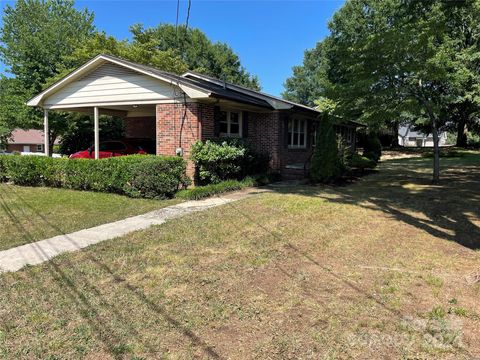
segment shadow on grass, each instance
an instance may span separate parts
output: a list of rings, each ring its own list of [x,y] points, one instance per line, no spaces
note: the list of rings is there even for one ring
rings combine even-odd
[[[87,322],[95,334],[113,357],[123,359],[125,355],[124,341],[116,333],[116,329],[108,326],[107,321],[102,321],[101,309],[86,296],[81,289],[86,287],[95,294],[95,300],[110,312],[128,328],[129,334],[134,336],[135,340],[143,344],[150,353],[156,353],[160,350],[143,341],[140,334],[134,328],[131,321],[123,316],[113,303],[109,303],[107,299],[101,295],[101,290],[83,276],[82,284],[66,273],[61,267],[74,268],[74,264],[64,257],[61,261],[62,266],[58,265],[55,257],[45,263],[52,277],[65,292],[68,297],[75,305],[75,309]],[[96,257],[85,253],[89,259],[100,269],[112,277],[116,284],[120,286],[133,295],[151,311],[162,317],[169,325],[184,336],[195,346],[201,349],[209,358],[220,359],[220,355],[200,337],[183,325],[172,316],[168,312],[163,306],[149,299],[147,295],[139,288],[131,284],[125,279]],[[5,195],[0,191],[0,205],[23,237],[26,243],[31,243],[35,241],[29,232],[18,219],[16,213],[21,214],[25,217],[31,218],[31,213],[27,214],[22,207],[17,205],[16,211],[9,207],[5,199]],[[31,210],[42,222],[41,226],[48,226],[54,229],[59,233],[68,237],[65,232],[42,215],[41,210],[34,207],[27,202],[13,189],[11,193],[20,201],[14,204],[20,203]],[[43,256],[47,256],[39,247],[33,248]],[[76,276],[81,276],[77,272]]]
[[[421,161],[414,167],[415,162],[410,162],[393,161],[383,164],[380,173],[366,177],[359,182],[350,186],[338,187],[283,187],[271,188],[276,192],[318,197],[332,202],[355,205],[384,212],[398,220],[407,223],[442,239],[456,242],[471,249],[480,249],[480,229],[474,224],[473,219],[478,219],[480,214],[480,168],[476,166],[453,167],[443,174],[443,180],[439,186],[431,186],[429,172],[420,171]],[[54,259],[44,264],[54,279],[76,307],[76,311],[83,317],[97,337],[113,357],[121,358],[125,355],[119,347],[125,340],[108,322],[102,320],[107,315],[121,321],[136,341],[143,344],[151,354],[160,351],[145,341],[132,324],[134,322],[119,311],[117,304],[103,297],[99,288],[83,274],[70,275],[63,269],[68,268],[74,269],[76,265],[70,262],[66,256],[59,260]],[[132,295],[150,311],[163,319],[194,346],[202,350],[205,356],[212,358],[221,358],[219,354],[203,339],[174,318],[163,305],[154,301],[139,288],[135,286],[95,255],[85,250],[84,254],[102,271],[114,280],[115,286],[122,288]],[[284,243],[288,249],[311,262],[337,281],[342,283],[364,297],[374,301],[400,319],[402,314],[333,270],[326,268],[314,258],[269,229],[256,219],[240,210],[235,204],[229,203],[239,214],[279,241]],[[50,226],[60,233],[64,234],[63,230],[53,224],[37,209],[28,204],[19,194],[14,192],[19,201],[18,212],[10,209],[0,193],[0,204],[29,243],[33,241],[29,233],[16,218],[24,211],[23,206],[29,208],[40,220],[39,226]],[[291,278],[295,277],[287,270],[278,266],[278,270]],[[94,302],[84,293],[84,287],[94,294]]]
[[[465,163],[469,165],[456,165],[451,160],[448,169],[443,169],[441,182],[437,185],[431,184],[431,174],[428,168],[429,161],[425,159],[392,160],[384,163],[379,173],[370,175],[359,182],[346,186],[321,186],[277,187],[272,190],[281,193],[287,193],[319,197],[331,202],[354,205],[383,212],[400,221],[409,224],[438,238],[455,242],[474,251],[480,249],[480,228],[475,222],[479,223],[480,215],[480,157],[477,157],[479,166],[473,165],[471,158]]]

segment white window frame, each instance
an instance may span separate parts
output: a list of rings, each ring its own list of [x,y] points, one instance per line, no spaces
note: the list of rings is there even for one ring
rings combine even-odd
[[[242,111],[239,111],[231,109],[220,109],[220,112],[225,112],[227,116],[226,118],[227,122],[227,132],[220,132],[220,136],[222,137],[241,138],[242,138],[243,134],[243,116]],[[231,133],[231,113],[235,113],[238,114],[239,126],[239,132],[234,134]]]
[[[43,150],[43,144],[37,144],[36,147],[36,151],[39,152],[43,152],[44,148]]]
[[[292,122],[292,129],[290,137],[288,140],[287,145],[289,149],[306,149],[307,147],[307,140],[308,142],[307,135],[308,137],[307,131],[307,127],[308,121],[306,120],[308,119],[295,117],[296,118],[290,118],[288,121],[289,123]],[[295,121],[303,122],[303,124],[304,144],[300,146],[300,136],[301,132],[297,132],[297,134],[294,130],[294,127]],[[298,138],[298,145],[293,145],[293,140],[296,135]],[[287,127],[287,131],[288,133],[288,129]],[[290,124],[287,125],[290,126]]]

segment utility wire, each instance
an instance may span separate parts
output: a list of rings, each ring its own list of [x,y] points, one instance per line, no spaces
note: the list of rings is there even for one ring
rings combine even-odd
[[[177,0],[176,15],[175,31],[177,46],[178,44],[178,28],[179,12],[180,4],[180,0]]]
[[[189,24],[190,11],[191,7],[191,0],[188,0],[188,4],[186,20],[186,24],[185,28],[186,32],[187,32]]]

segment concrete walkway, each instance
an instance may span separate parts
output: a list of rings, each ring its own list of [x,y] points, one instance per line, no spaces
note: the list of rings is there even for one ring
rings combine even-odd
[[[54,237],[28,244],[5,250],[0,252],[0,272],[16,271],[27,265],[35,265],[46,261],[62,253],[75,251],[100,242],[122,236],[134,231],[145,229],[153,225],[159,225],[164,223],[168,220],[181,217],[185,215],[225,204],[265,191],[258,189],[248,189],[248,190],[230,194],[220,197],[209,198],[204,200],[194,201],[189,201],[175,205],[170,206],[144,214],[78,231],[68,234],[59,235]]]

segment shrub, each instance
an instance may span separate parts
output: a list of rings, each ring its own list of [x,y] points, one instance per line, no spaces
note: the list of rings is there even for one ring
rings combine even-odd
[[[241,179],[248,175],[252,175],[258,173],[267,172],[269,157],[265,155],[256,153],[248,144],[241,140],[237,139],[224,139],[217,141],[208,140],[205,142],[198,141],[192,146],[191,153],[191,158],[195,164],[197,173],[196,175],[199,184],[219,183],[224,180],[231,179]]]
[[[9,181],[19,185],[60,187],[80,190],[89,190],[124,194],[134,197],[157,198],[171,197],[182,186],[187,184],[185,172],[186,162],[182,158],[140,155],[117,157],[98,160],[54,158],[31,156],[0,156],[0,181]]]
[[[364,171],[362,170],[369,169],[373,169],[377,166],[376,162],[366,157],[360,155],[356,153],[353,153],[347,160],[347,165],[348,167],[358,169]]]
[[[26,186],[39,186],[43,181],[43,168],[46,161],[50,159],[34,156],[4,156],[5,176],[6,180],[10,181],[16,184]]]
[[[380,161],[382,151],[382,147],[379,139],[376,133],[372,132],[369,132],[365,138],[365,142],[364,147],[363,156],[368,158],[376,162]]]
[[[0,155],[0,182],[4,182],[7,181],[6,170],[6,161],[8,156],[6,155]]]
[[[179,187],[187,184],[187,178],[185,175],[185,163],[180,157],[164,158],[149,157],[147,161],[137,162],[131,167],[130,179],[124,186],[124,190],[126,194],[132,197],[153,198],[159,198],[172,197],[178,191]]]
[[[316,144],[311,162],[310,175],[311,180],[315,182],[330,182],[335,180],[342,176],[345,170],[335,132],[331,120],[324,116],[324,119],[320,122],[317,135]]]

